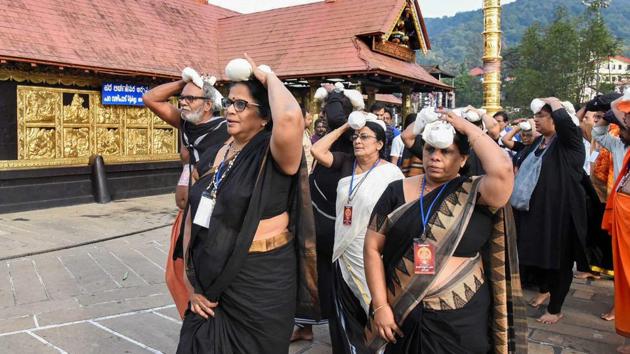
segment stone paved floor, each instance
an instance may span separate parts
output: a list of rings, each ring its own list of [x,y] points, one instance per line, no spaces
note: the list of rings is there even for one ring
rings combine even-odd
[[[103,205],[85,205],[25,213],[0,215],[0,248],[4,252],[0,258],[0,353],[173,353],[176,347],[180,322],[163,280],[163,273],[170,228],[166,227],[174,216],[168,205],[172,202],[172,194]],[[541,310],[528,309],[530,353],[613,353],[622,340],[614,331],[613,323],[599,320],[599,313],[607,311],[612,301],[612,284],[611,280],[587,281],[575,280],[564,308],[565,317],[559,324],[551,326],[539,324],[534,320]],[[311,342],[297,342],[291,346],[290,353],[330,353],[331,349],[326,326],[315,327],[315,340]],[[77,240],[88,239],[95,241],[111,238],[124,232],[127,236],[70,248]],[[92,221],[94,226],[105,228],[97,235],[83,235]],[[45,237],[49,251],[36,244]],[[24,256],[34,250],[43,253]],[[533,294],[526,290],[526,299]]]

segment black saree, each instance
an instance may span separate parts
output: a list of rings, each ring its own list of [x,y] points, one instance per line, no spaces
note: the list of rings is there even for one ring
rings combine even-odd
[[[248,143],[235,160],[232,168],[226,175],[218,191],[215,205],[208,230],[193,225],[187,256],[186,273],[196,293],[202,294],[211,301],[219,302],[215,310],[215,316],[206,320],[188,310],[185,316],[181,331],[178,353],[287,353],[295,312],[302,312],[317,317],[318,311],[316,282],[317,276],[313,219],[310,207],[306,167],[304,159],[299,173],[291,178],[291,190],[289,198],[289,231],[294,237],[288,244],[264,253],[249,253],[266,201],[270,200],[277,169],[269,151],[270,132],[261,132]],[[203,155],[198,165],[200,176],[208,171],[220,147],[216,147]],[[196,212],[195,197],[191,195],[192,216]],[[199,185],[209,182],[200,178]]]
[[[388,301],[394,313],[395,320],[405,335],[394,344],[387,344],[373,330],[371,319],[364,331],[370,352],[403,353],[469,353],[473,352],[518,353],[527,352],[526,331],[527,326],[520,285],[516,253],[514,227],[510,208],[500,208],[493,214],[490,234],[484,244],[478,247],[478,255],[468,259],[455,275],[438,289],[430,288],[448,259],[454,254],[474,216],[480,178],[459,177],[451,181],[440,198],[436,200],[436,208],[429,217],[426,233],[426,241],[435,247],[435,275],[418,275],[414,273],[413,238],[418,237],[418,233],[406,231],[410,221],[423,226],[418,220],[419,206],[418,199],[404,204],[382,215],[375,209],[370,228],[386,237],[383,253]],[[427,203],[437,198],[435,189],[425,197]]]

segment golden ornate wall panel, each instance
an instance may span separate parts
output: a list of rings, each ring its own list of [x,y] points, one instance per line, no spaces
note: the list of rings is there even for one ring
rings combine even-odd
[[[103,155],[107,163],[117,163],[170,160],[177,159],[177,130],[166,124],[146,108],[122,106],[102,106],[99,91],[75,90],[27,86],[17,86],[18,161],[13,162],[14,166],[27,168],[86,164],[90,156],[96,154]],[[11,167],[12,161],[2,161],[0,168]]]

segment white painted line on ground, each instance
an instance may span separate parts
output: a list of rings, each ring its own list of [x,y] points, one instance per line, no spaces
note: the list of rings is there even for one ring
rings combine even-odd
[[[80,284],[75,276],[67,266],[65,265],[60,256],[58,256],[56,257],[61,264],[68,273],[69,275],[75,282],[81,291],[83,293],[87,293],[87,290]]]
[[[98,323],[93,321],[94,320],[90,320],[87,322],[116,336],[149,351],[156,354],[162,354],[162,352],[144,344],[126,336]]]
[[[42,343],[55,349],[60,353],[63,354],[68,354],[67,352],[51,343],[47,341],[43,338],[29,331],[24,332],[30,335]]]
[[[137,314],[148,313],[161,310],[176,307],[172,304],[158,307],[134,311],[113,315],[104,316],[91,319],[73,321],[64,323],[54,324],[26,329],[3,333],[0,333],[0,337],[2,337],[22,333],[33,332],[38,331],[63,327],[73,325],[86,323],[92,321],[100,321],[117,318],[129,316]]]
[[[157,249],[157,250],[165,255],[168,255],[168,252],[165,251],[161,248],[159,248],[161,247],[154,244],[153,247]]]
[[[105,273],[106,273],[109,278],[115,283],[118,288],[122,288],[123,287],[113,276],[113,275],[106,270],[91,254],[90,252],[87,252],[88,257]]]
[[[37,319],[37,315],[35,313],[33,316],[33,321],[35,325],[36,328],[39,328],[40,327]]]
[[[121,259],[111,251],[108,251],[111,255],[123,265],[131,272],[139,278],[147,285],[149,285],[150,284],[131,267],[128,265]]]
[[[140,255],[148,261],[157,267],[162,271],[164,272],[165,270],[163,267],[156,263],[152,260],[146,256],[141,252],[138,250],[134,248],[131,249]]]
[[[39,273],[38,268],[34,259],[31,259],[31,261],[33,265],[35,273],[45,293],[47,299],[50,299],[50,297],[43,279]]]
[[[150,311],[154,314],[158,316],[163,318],[181,325],[182,323],[183,322],[179,320],[163,314],[156,311]]]
[[[10,263],[8,262],[6,262],[6,264],[8,272],[9,280],[11,287],[12,296],[14,301],[14,305],[18,303],[17,302],[15,287],[12,275],[11,274],[10,267]]]

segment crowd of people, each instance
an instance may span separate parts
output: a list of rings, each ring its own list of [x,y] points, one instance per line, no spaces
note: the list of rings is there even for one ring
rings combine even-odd
[[[177,353],[287,353],[291,341],[313,340],[313,326],[328,323],[333,353],[519,353],[527,351],[526,305],[546,308],[537,321],[551,326],[563,318],[562,307],[574,277],[591,278],[614,274],[615,305],[602,319],[615,321],[618,334],[630,338],[630,156],[630,93],[598,96],[576,112],[571,104],[553,97],[533,99],[529,116],[512,120],[505,111],[493,115],[471,106],[453,110],[429,107],[405,117],[401,131],[394,126],[392,111],[377,102],[366,110],[361,92],[326,83],[315,94],[322,111],[310,112],[298,102],[268,66],[259,65],[246,55],[225,66],[231,84],[226,98],[214,86],[215,80],[186,67],[180,80],[154,88],[144,95],[144,103],[166,122],[180,129],[183,171],[176,192],[176,203],[180,210],[172,229],[166,281],[183,321]],[[521,283],[539,291],[528,303],[523,300]],[[623,345],[618,352],[630,353],[630,345]],[[171,104],[171,96],[177,96],[179,105]]]

